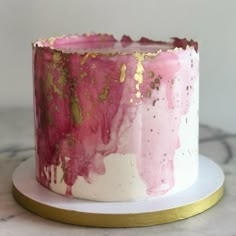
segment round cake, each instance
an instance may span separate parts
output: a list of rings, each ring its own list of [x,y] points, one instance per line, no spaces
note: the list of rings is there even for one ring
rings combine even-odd
[[[129,36],[123,36],[119,42],[112,35],[104,34],[85,35],[72,35],[36,41],[33,45],[34,95],[35,134],[36,144],[36,174],[38,182],[52,191],[63,195],[92,200],[103,201],[131,201],[163,196],[181,191],[192,185],[198,176],[198,151],[199,61],[198,46],[196,42],[183,39],[173,38],[170,42],[154,41],[143,37],[138,41],[133,41]]]

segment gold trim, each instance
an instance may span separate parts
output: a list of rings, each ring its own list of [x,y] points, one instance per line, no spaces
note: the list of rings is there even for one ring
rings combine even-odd
[[[105,36],[114,36],[111,34],[98,34],[90,33],[92,34],[87,33],[89,34],[81,34],[83,35],[77,34],[72,34],[59,36],[51,37],[47,39],[38,39],[31,43],[32,47],[33,50],[37,48],[49,48],[52,52],[56,53],[56,52],[60,53],[69,54],[76,54],[80,56],[82,55],[85,56],[89,53],[93,55],[94,57],[99,56],[108,56],[106,57],[119,56],[134,55],[137,53],[141,53],[138,51],[133,51],[129,52],[127,51],[119,52],[121,51],[107,52],[92,52],[92,50],[81,52],[76,51],[72,52],[69,52],[65,50],[61,49],[54,49],[53,44],[56,39],[60,39],[67,38],[75,36],[79,37],[82,36],[87,36],[96,35],[101,37],[102,38]],[[193,48],[197,55],[198,53],[199,52],[195,50],[194,46],[191,46],[188,41],[186,48],[178,47],[174,46],[172,41],[168,42],[166,40],[166,43],[173,46],[172,48],[168,49],[159,49],[153,52],[142,52],[142,54],[146,57],[155,57],[164,52],[170,53],[178,51],[185,51]],[[49,46],[45,46],[43,45],[47,40],[49,44]],[[114,40],[116,40],[115,37]]]
[[[106,214],[88,213],[78,212],[70,210],[66,210],[53,207],[43,204],[31,199],[23,194],[13,185],[13,195],[17,202],[25,208],[34,213],[42,217],[61,222],[66,223],[78,225],[88,226],[103,227],[129,227],[148,226],[155,225],[172,222],[184,219],[193,216],[202,212],[208,209],[217,203],[222,197],[224,193],[224,185],[223,185],[213,193],[206,197],[198,201],[184,206],[166,210],[147,213],[121,214]]]

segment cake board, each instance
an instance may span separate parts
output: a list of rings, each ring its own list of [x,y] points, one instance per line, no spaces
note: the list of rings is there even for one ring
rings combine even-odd
[[[132,227],[156,225],[181,220],[198,214],[208,209],[214,205],[222,198],[224,191],[224,173],[216,163],[204,156],[199,155],[199,176],[195,183],[187,189],[175,194],[145,200],[125,202],[101,202],[78,199],[62,196],[52,192],[39,184],[35,177],[35,162],[34,158],[29,159],[17,167],[13,175],[13,195],[18,203],[30,211],[42,217],[61,222],[78,225],[100,227]]]

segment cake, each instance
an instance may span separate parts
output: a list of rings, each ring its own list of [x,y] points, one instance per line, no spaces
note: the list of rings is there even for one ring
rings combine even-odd
[[[198,177],[198,153],[199,63],[198,44],[192,40],[173,38],[169,42],[155,41],[143,37],[138,41],[134,41],[128,36],[123,36],[121,40],[116,40],[112,35],[104,34],[85,34],[83,35],[73,35],[39,40],[33,43],[34,109],[36,152],[36,176],[39,183],[54,192],[65,196],[98,201],[132,201],[165,196],[179,192],[191,186]]]

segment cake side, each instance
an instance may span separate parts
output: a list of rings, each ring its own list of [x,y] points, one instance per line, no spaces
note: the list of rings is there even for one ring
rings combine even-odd
[[[35,47],[34,52],[34,67],[35,115],[37,174],[38,181],[46,187],[60,194],[101,201],[117,201],[134,200],[160,196],[180,191],[192,184],[197,177],[198,165],[198,68],[199,57],[194,47],[188,47],[184,49],[154,52],[150,53],[141,51],[125,54],[107,55],[91,53],[80,54],[74,53],[64,53],[48,47]]]

